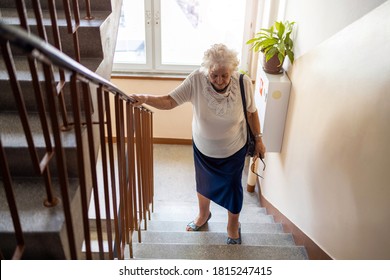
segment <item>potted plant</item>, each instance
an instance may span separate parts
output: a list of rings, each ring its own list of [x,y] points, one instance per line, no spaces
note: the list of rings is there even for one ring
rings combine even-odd
[[[283,22],[277,21],[268,29],[262,28],[254,37],[246,42],[248,44],[252,44],[251,48],[256,52],[262,51],[264,55],[263,62],[263,68],[265,72],[272,74],[276,74],[280,73],[282,66],[286,56],[287,56],[293,65],[294,60],[293,41],[291,38],[291,33],[292,33],[295,22],[291,22],[287,21]]]

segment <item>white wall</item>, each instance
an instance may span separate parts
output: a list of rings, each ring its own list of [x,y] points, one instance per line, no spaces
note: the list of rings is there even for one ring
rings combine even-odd
[[[369,13],[380,1],[340,1],[318,0],[314,1],[292,0],[287,3],[286,18],[298,22],[297,42],[299,57],[289,72],[292,83],[292,88],[282,152],[266,154],[267,168],[262,186],[263,195],[277,208],[330,255],[336,259],[390,259],[390,147],[390,20],[390,1]]]
[[[385,2],[385,0],[284,0],[286,6],[285,11],[285,19],[297,22],[295,46],[294,50],[297,58],[315,47],[319,44],[376,7]]]
[[[187,139],[192,139],[192,133],[191,127],[192,117],[192,107],[190,103],[188,103],[168,111],[160,110],[150,107],[149,107],[153,112],[153,134],[155,138]],[[176,80],[144,79],[134,79],[112,78],[111,82],[118,86],[123,91],[129,94],[134,93],[143,93],[161,95],[167,94],[181,83],[183,81]]]

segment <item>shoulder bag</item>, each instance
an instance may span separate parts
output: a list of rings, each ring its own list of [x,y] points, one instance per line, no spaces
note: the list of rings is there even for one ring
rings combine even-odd
[[[240,85],[241,95],[243,107],[244,114],[246,122],[247,128],[247,143],[246,141],[247,149],[247,156],[249,156],[253,157],[255,153],[255,138],[253,133],[252,132],[248,122],[246,106],[245,90],[244,86],[243,79],[244,74],[240,74],[240,79],[239,77]]]

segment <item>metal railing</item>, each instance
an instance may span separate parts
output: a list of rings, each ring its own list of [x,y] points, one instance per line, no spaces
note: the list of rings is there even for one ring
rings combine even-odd
[[[152,112],[144,107],[133,107],[133,100],[114,85],[61,52],[61,45],[53,46],[47,43],[43,27],[37,27],[41,34],[40,38],[30,33],[27,23],[23,1],[17,1],[22,28],[6,25],[0,22],[0,48],[19,115],[27,141],[29,153],[25,160],[31,161],[37,174],[44,179],[46,191],[45,207],[63,207],[69,255],[68,259],[95,258],[92,247],[91,228],[96,226],[99,259],[124,259],[127,244],[132,258],[132,244],[133,231],[138,231],[138,241],[141,242],[141,224],[146,229],[153,201],[153,181]],[[15,46],[24,51],[23,55],[29,66],[35,103],[38,113],[44,141],[44,155],[40,157],[35,143],[28,112],[18,78],[14,60],[13,50]],[[26,243],[13,189],[13,176],[8,167],[9,160],[0,137],[0,176],[3,182],[10,213],[15,231],[16,246],[10,258],[21,260]],[[67,163],[69,155],[65,152],[63,136],[65,132],[74,134],[77,152],[77,170],[81,203],[80,208],[83,232],[82,240],[85,248],[85,255],[81,254],[80,242],[74,227],[75,217],[69,192],[69,173]],[[53,172],[48,168],[54,165],[59,184],[60,196],[53,191]],[[88,216],[90,200],[93,198],[96,220],[93,226]],[[38,25],[41,12],[38,1],[33,0]],[[70,85],[68,92],[71,106],[65,105],[65,85]],[[51,12],[53,27],[55,31],[55,12]],[[6,258],[6,254],[0,249],[0,258]],[[99,155],[101,159],[101,168],[96,165]],[[55,0],[49,0],[50,6],[55,4]],[[114,138],[114,128],[116,132],[116,142]],[[91,18],[90,10],[87,17]],[[64,0],[64,5],[70,1]]]

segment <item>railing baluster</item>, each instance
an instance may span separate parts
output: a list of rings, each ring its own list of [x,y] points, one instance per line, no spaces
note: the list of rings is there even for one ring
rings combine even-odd
[[[16,6],[18,13],[20,21],[20,26],[29,32],[30,30],[27,19],[27,15],[26,8],[25,4],[23,0],[16,0]]]
[[[107,146],[105,137],[106,133],[105,126],[105,118],[104,114],[105,108],[104,103],[104,97],[107,93],[100,84],[97,90],[97,94],[98,110],[100,139],[102,170],[103,179],[103,183],[105,202],[106,226],[107,235],[108,255],[108,259],[113,259],[113,245],[111,221],[111,213],[110,194],[108,178],[108,171]]]
[[[153,156],[152,158],[153,152],[153,148],[151,120],[151,112],[144,110],[145,118],[145,133],[146,131],[145,137],[147,145],[146,148],[146,164],[147,174],[145,177],[146,182],[147,180],[149,199],[148,197],[148,202],[149,220],[150,218],[150,212],[152,211],[153,212],[154,199],[153,184]],[[149,205],[153,206],[151,211],[150,209]]]
[[[85,0],[86,10],[86,14],[85,18],[86,20],[90,20],[94,19],[94,18],[91,13],[91,7],[90,0]]]
[[[69,0],[63,0],[63,5],[67,23],[68,29],[68,33],[72,35],[75,55],[75,59],[78,63],[79,62],[81,61],[79,44],[78,31],[77,31],[80,24],[79,11],[78,4],[77,0],[73,0],[72,2],[73,10],[73,16],[72,18],[71,7]],[[74,23],[73,25],[73,21],[74,19]]]
[[[123,132],[124,134],[123,117],[124,117],[123,110],[123,103],[119,95],[115,95],[115,116],[117,139],[117,156],[119,183],[119,194],[121,198],[124,198],[125,196],[126,174],[125,176],[126,168],[126,164],[124,156],[125,154],[124,144],[124,139]],[[125,212],[126,212],[125,205],[125,201],[121,200],[119,204],[119,217],[121,234],[120,235],[120,253],[119,258],[123,259],[124,248],[126,240],[126,229]]]
[[[74,120],[75,126],[74,125],[77,147],[77,154],[78,174],[80,187],[81,197],[82,216],[83,224],[84,234],[86,253],[86,259],[92,259],[91,243],[89,222],[88,215],[88,207],[87,186],[85,170],[86,170],[83,145],[82,132],[81,112],[79,96],[79,86],[77,74],[73,72],[71,79],[71,96],[73,111]]]
[[[64,130],[68,129],[69,123],[67,114],[66,109],[64,97],[64,92],[63,94],[65,83],[65,74],[63,69],[59,69],[59,73],[60,79],[57,84],[56,90],[57,88],[57,90],[61,113],[62,117]],[[48,0],[48,3],[50,16],[52,28],[54,42],[54,46],[60,50],[61,51],[62,51],[62,47],[59,29],[57,21],[58,21],[58,17],[57,16],[55,0]]]
[[[144,150],[143,145],[144,147],[142,132],[142,108],[134,108],[135,120],[135,132],[136,138],[135,140],[136,144],[137,172],[138,186],[138,190],[139,216],[139,220],[144,223],[144,230],[147,230],[147,205],[144,175],[145,177],[144,158]]]
[[[2,175],[2,179],[10,211],[15,231],[16,242],[16,246],[14,251],[12,255],[12,259],[16,260],[21,259],[24,251],[25,245],[24,237],[19,217],[15,197],[12,186],[12,181],[7,161],[5,152],[3,148],[2,142],[0,136],[0,174]],[[4,256],[1,256],[1,259],[4,259]]]
[[[137,218],[137,203],[136,180],[135,167],[134,130],[134,112],[132,104],[129,102],[127,102],[127,114],[126,118],[127,122],[127,140],[128,174],[129,178],[128,180],[130,197],[129,198],[132,207],[130,207],[129,211],[130,219],[130,223],[131,227],[129,228],[131,235],[129,245],[130,255],[131,259],[133,257],[132,236],[135,229],[138,233],[138,240],[140,240],[141,230]]]
[[[142,139],[146,139],[142,142],[142,169],[143,174],[142,178],[143,182],[144,200],[145,218],[146,219],[150,220],[150,212],[149,207],[150,201],[149,180],[148,181],[149,172],[147,163],[148,161],[148,147],[149,143],[148,140],[147,117],[146,112],[145,110],[141,110],[141,118]],[[146,214],[148,215],[146,218]]]
[[[71,209],[69,195],[69,187],[67,167],[65,163],[65,156],[62,143],[61,136],[61,131],[57,114],[56,104],[54,96],[55,91],[54,82],[53,84],[54,79],[51,66],[43,63],[43,68],[45,79],[46,95],[48,99],[48,103],[49,115],[51,120],[52,134],[54,139],[54,143],[56,158],[56,164],[58,172],[58,178],[59,182],[64,213],[69,246],[70,254],[70,259],[77,259],[78,257],[72,219]]]
[[[86,126],[88,137],[88,141],[90,167],[91,171],[92,187],[94,200],[96,220],[96,227],[98,238],[99,253],[100,259],[104,259],[103,241],[102,232],[99,196],[97,177],[97,174],[95,166],[96,164],[95,145],[93,128],[92,113],[91,95],[89,85],[87,81],[82,83],[82,88],[84,104],[85,113],[86,121]]]
[[[107,133],[107,140],[109,148],[109,155],[111,186],[112,199],[113,207],[114,223],[115,235],[115,239],[114,258],[118,258],[118,253],[120,253],[120,241],[119,236],[120,236],[118,212],[117,193],[116,182],[116,178],[115,174],[116,174],[115,166],[114,153],[113,134],[112,125],[110,99],[108,93],[104,97],[106,108]]]

